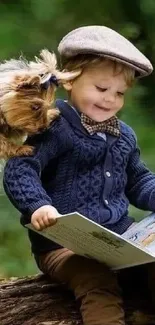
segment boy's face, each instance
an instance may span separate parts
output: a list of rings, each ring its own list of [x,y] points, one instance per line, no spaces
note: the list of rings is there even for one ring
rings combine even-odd
[[[124,101],[124,95],[128,87],[125,81],[125,78],[123,73],[116,74],[114,71],[113,66],[107,64],[106,67],[104,63],[94,67],[86,69],[84,71],[81,75],[74,80],[66,84],[65,88],[70,94],[69,100],[71,105],[78,109],[81,112],[85,114],[95,121],[100,122],[108,119],[113,116],[123,107]]]

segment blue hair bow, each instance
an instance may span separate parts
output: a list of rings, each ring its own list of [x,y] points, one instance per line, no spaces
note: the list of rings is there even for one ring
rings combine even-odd
[[[52,83],[57,87],[59,86],[58,81],[58,80],[55,75],[51,75],[49,79],[44,81],[43,81],[41,85],[42,85],[42,88],[47,89],[48,89],[48,86],[49,88]]]

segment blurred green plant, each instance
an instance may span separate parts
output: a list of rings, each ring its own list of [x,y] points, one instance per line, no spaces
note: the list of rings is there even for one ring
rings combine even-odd
[[[24,274],[31,274],[39,271],[36,267],[30,252],[30,245],[26,234],[27,230],[23,228],[20,224],[19,220],[20,218],[19,214],[11,204],[5,195],[0,195],[0,217],[1,215],[0,222],[0,262],[1,260],[0,269],[0,277],[18,276],[22,276]]]

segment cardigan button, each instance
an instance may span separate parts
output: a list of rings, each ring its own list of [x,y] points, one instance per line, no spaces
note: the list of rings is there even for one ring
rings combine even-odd
[[[105,173],[107,177],[111,177],[111,173],[108,171]]]
[[[104,200],[107,205],[109,204],[108,200],[106,199]]]

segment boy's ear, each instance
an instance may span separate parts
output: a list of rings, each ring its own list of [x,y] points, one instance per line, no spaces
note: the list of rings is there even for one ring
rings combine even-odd
[[[71,91],[72,90],[73,80],[69,80],[71,81],[68,81],[64,83],[63,82],[63,86],[66,91]]]

